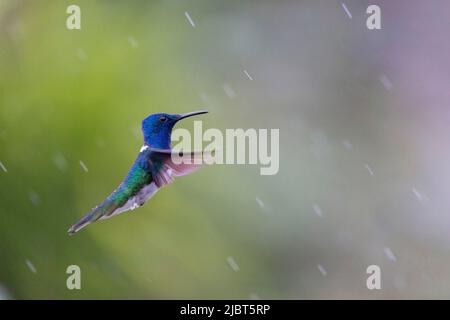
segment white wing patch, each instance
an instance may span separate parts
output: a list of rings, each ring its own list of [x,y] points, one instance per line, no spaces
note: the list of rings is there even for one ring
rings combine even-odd
[[[146,145],[143,145],[140,150],[140,152],[142,152],[148,149],[150,147]]]
[[[133,197],[128,200],[122,207],[118,208],[109,215],[102,216],[100,219],[101,220],[107,219],[116,215],[130,210],[133,210],[141,206],[153,196],[159,189],[153,181],[152,183],[145,186]]]

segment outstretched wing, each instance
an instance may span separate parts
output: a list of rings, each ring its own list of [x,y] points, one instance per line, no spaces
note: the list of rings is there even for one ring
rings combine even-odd
[[[179,176],[183,176],[194,172],[200,168],[206,163],[206,160],[211,154],[203,152],[193,152],[175,153],[171,150],[161,149],[156,149],[152,148],[150,159],[152,171],[152,178],[156,186],[159,188],[165,185],[172,183],[175,177]]]

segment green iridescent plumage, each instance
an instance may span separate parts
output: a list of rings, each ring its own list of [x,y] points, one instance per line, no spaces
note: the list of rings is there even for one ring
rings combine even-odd
[[[128,200],[134,196],[146,185],[152,183],[152,178],[151,173],[148,168],[142,165],[142,162],[145,161],[145,155],[140,154],[138,158],[133,165],[130,170],[126,177],[116,190],[109,196],[99,205],[100,209],[98,213],[95,214],[99,217],[105,215],[109,216],[111,209],[116,209],[122,207]]]

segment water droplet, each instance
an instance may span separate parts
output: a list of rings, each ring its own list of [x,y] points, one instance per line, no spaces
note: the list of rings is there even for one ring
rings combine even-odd
[[[320,217],[324,216],[323,215],[323,213],[319,205],[317,204],[313,204],[313,209],[316,214]]]
[[[264,204],[262,201],[263,200],[261,200],[257,197],[256,196],[256,201],[261,208],[264,208],[265,205]]]
[[[187,19],[193,28],[197,27],[196,26],[193,20],[188,12],[187,11],[184,13]]]
[[[26,262],[26,264],[30,271],[35,274],[37,273],[37,271],[35,267],[30,260],[27,259]]]
[[[7,170],[4,164],[0,161],[0,168],[5,172],[7,172]]]
[[[240,269],[234,258],[232,256],[228,256],[227,259],[227,261],[230,266],[233,270],[234,271],[236,272],[240,270]]]
[[[374,176],[374,173],[370,166],[367,164],[365,164],[365,168],[367,169],[370,174],[370,175]]]
[[[244,70],[244,73],[249,79],[253,81],[253,79],[250,75],[247,70]]]
[[[390,248],[388,247],[384,247],[384,252],[386,256],[387,256],[389,260],[394,261],[394,262],[397,261],[397,260],[394,254]]]
[[[88,172],[88,169],[84,162],[80,160],[79,163],[82,168],[85,172]]]
[[[352,18],[352,14],[351,13],[347,7],[345,3],[340,4],[342,5],[342,7],[346,13],[347,15],[350,19]]]
[[[318,264],[317,267],[321,274],[325,277],[327,276],[327,272],[325,268],[320,264]]]

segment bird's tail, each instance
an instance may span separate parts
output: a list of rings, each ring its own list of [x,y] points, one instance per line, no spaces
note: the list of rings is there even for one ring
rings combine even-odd
[[[100,219],[105,219],[110,217],[113,212],[118,208],[117,204],[112,200],[111,196],[106,199],[77,222],[77,223],[70,227],[68,231],[69,235],[73,235],[88,225]]]
[[[90,212],[92,213],[87,214],[75,224],[70,227],[68,231],[69,235],[72,235],[76,233],[88,225],[96,220],[94,217],[94,213]]]

